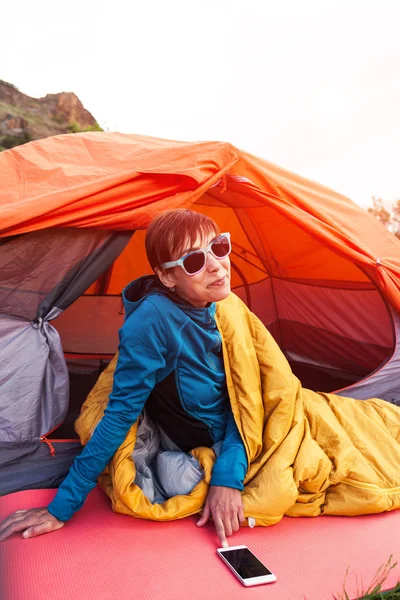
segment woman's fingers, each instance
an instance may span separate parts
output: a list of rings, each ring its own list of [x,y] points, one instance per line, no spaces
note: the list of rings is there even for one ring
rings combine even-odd
[[[206,503],[206,506],[211,514],[214,522],[217,535],[222,547],[227,547],[228,543],[226,538],[239,529],[240,524],[244,517],[243,510],[243,504],[241,494],[239,490],[222,486],[210,486],[210,488]]]
[[[206,501],[201,518],[199,520],[197,523],[197,526],[202,526],[206,524],[211,515],[209,506],[208,501]]]
[[[65,524],[58,521],[59,525],[55,525],[52,521],[46,521],[42,523],[42,524],[27,528],[23,533],[23,538],[30,538],[54,531],[61,528]]]
[[[14,533],[23,529],[24,527],[23,522],[24,524],[24,515],[19,512],[14,513],[5,519],[0,525],[0,541],[2,541]]]
[[[232,532],[234,532],[238,531],[240,527],[240,523],[238,513],[236,513],[232,516],[231,520],[231,524]]]
[[[228,547],[228,542],[226,538],[231,536],[234,532],[238,531],[240,525],[237,513],[234,511],[230,514],[222,514],[217,511],[213,514],[213,518],[215,525],[216,532],[221,544],[221,547]]]
[[[0,532],[0,542],[3,541],[15,533],[22,531],[26,528],[27,524],[25,521],[21,521],[20,520],[16,521],[13,521],[5,525]]]
[[[245,519],[244,514],[243,505],[241,504],[237,509],[232,516],[231,523],[233,532],[239,531],[241,523],[243,523]]]
[[[226,538],[226,535],[224,523],[221,517],[213,517],[214,523],[215,528],[218,539],[219,539],[220,547],[226,548],[229,546],[228,542]]]
[[[22,537],[31,537],[59,529],[64,525],[64,522],[60,521],[50,514],[46,508],[36,508],[34,509],[17,511],[5,519],[0,525],[0,541],[3,541],[15,533],[24,532]]]
[[[238,515],[239,525],[245,521],[245,519],[243,503],[242,503],[239,508]]]

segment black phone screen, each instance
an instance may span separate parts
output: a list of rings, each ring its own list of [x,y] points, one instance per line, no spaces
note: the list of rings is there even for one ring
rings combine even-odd
[[[235,569],[242,579],[271,575],[272,574],[251,552],[248,548],[242,548],[240,549],[219,551],[234,569]]]

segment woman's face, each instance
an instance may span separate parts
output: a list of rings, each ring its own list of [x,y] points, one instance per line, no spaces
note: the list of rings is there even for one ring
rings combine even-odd
[[[175,291],[185,300],[189,302],[194,306],[198,308],[205,307],[208,303],[220,301],[228,296],[230,292],[230,261],[229,256],[219,260],[214,257],[210,251],[206,256],[206,266],[200,273],[190,276],[180,266],[176,266],[169,269],[154,269],[164,285],[170,288],[175,286]],[[199,234],[192,248],[186,246],[180,256],[173,256],[170,260],[177,260],[189,252],[205,247],[216,237],[216,233],[212,233],[205,238]]]

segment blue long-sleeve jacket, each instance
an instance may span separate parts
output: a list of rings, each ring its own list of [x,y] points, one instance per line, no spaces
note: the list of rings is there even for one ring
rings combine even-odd
[[[82,453],[78,456],[48,509],[59,520],[66,521],[81,507],[88,493],[96,484],[97,477],[104,469],[142,411],[148,398],[167,380],[172,381],[179,407],[206,430],[212,443],[222,441],[222,448],[213,470],[211,485],[225,486],[243,490],[243,482],[247,469],[247,460],[244,447],[230,408],[222,356],[221,339],[215,323],[215,304],[200,309],[184,303],[175,294],[171,295],[154,277],[146,277],[138,280],[125,289],[123,294],[126,313],[125,322],[120,331],[119,357],[114,377],[113,389],[104,415]]]

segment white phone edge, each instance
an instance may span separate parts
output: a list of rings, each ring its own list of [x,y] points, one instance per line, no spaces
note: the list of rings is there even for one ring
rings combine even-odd
[[[262,561],[245,545],[239,545],[237,546],[231,546],[227,548],[217,548],[217,553],[221,558],[243,585],[247,587],[275,582],[277,578],[275,574],[271,572],[270,575],[261,576],[252,578],[243,579],[227,560],[225,558],[222,552],[227,552],[235,550],[247,548],[261,563]],[[270,569],[264,565],[268,570]]]

